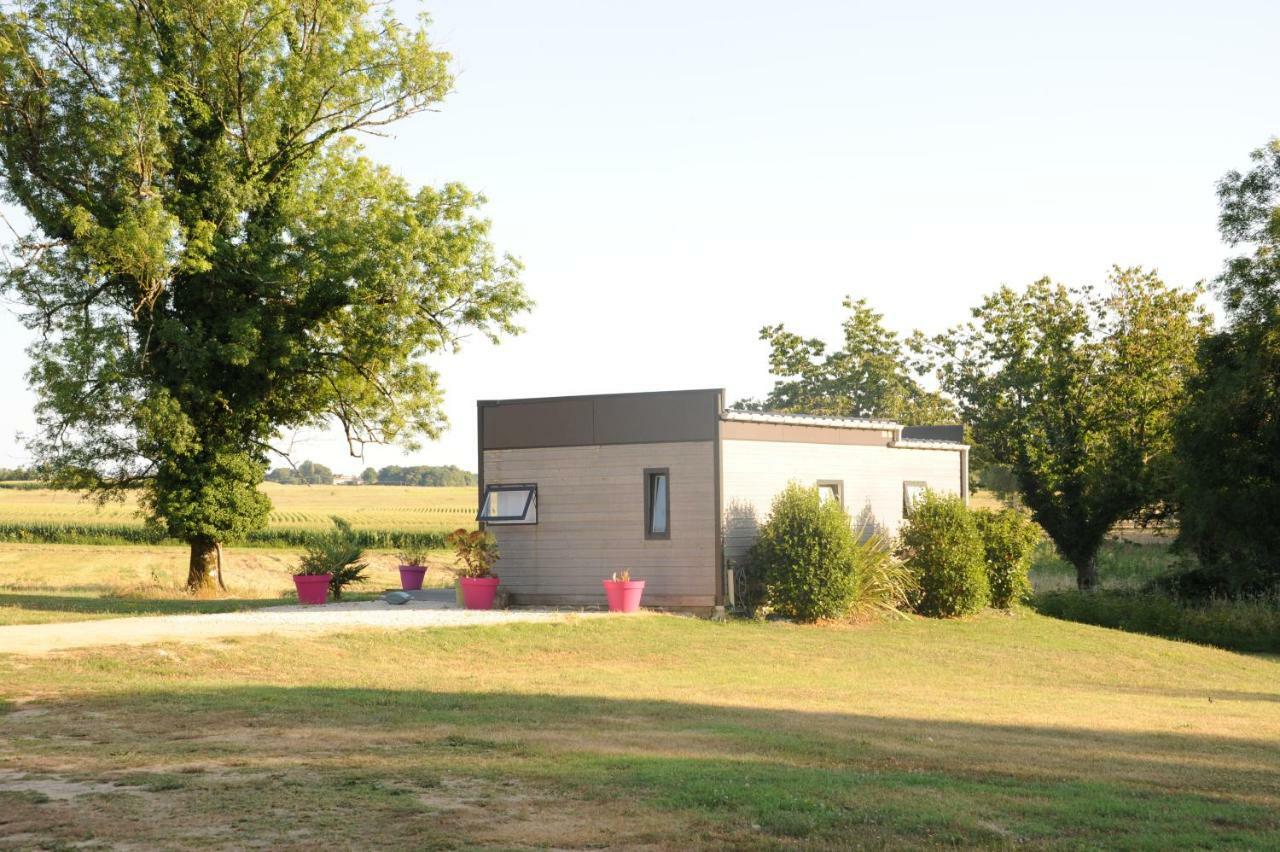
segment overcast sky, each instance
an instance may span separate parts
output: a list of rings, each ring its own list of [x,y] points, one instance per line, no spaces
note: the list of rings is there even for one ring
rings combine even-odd
[[[369,141],[368,151],[416,184],[460,180],[487,195],[497,243],[525,261],[527,286],[537,303],[524,335],[496,347],[472,340],[459,355],[439,358],[452,428],[410,457],[393,448],[371,448],[363,462],[349,458],[337,434],[297,435],[295,452],[344,472],[394,463],[475,465],[475,399],[724,386],[731,399],[762,394],[771,386],[759,326],[781,320],[798,332],[835,338],[844,294],[868,298],[894,329],[941,331],[998,284],[1021,285],[1045,275],[1071,283],[1101,282],[1111,264],[1156,266],[1171,283],[1186,284],[1216,276],[1225,253],[1216,234],[1215,181],[1280,130],[1280,63],[1276,63],[1280,3],[958,3],[540,2],[450,0],[428,4],[435,42],[456,58],[457,89],[440,110],[395,126],[395,139]],[[7,312],[0,320],[1,435],[31,429],[31,399],[24,376],[29,335]],[[16,439],[5,445],[0,464],[20,464],[27,456]]]

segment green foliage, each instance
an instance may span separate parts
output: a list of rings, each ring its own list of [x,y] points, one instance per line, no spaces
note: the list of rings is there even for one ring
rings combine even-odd
[[[1025,514],[1013,509],[1007,509],[997,512],[979,510],[972,513],[983,543],[991,606],[1007,609],[1029,597],[1032,590],[1028,574],[1035,545],[1041,540],[1041,532]]]
[[[1280,652],[1280,598],[1259,596],[1232,599],[1220,598],[1203,601],[1181,601],[1171,596],[1152,591],[1103,590],[1086,593],[1071,591],[1043,593],[1035,597],[1034,606],[1042,614],[1071,621],[1212,645],[1233,650],[1251,652]]]
[[[348,522],[336,515],[333,519],[335,529],[317,539],[306,547],[294,572],[300,575],[330,574],[329,588],[335,600],[340,600],[343,589],[347,586],[364,582],[366,578],[365,572],[368,568],[364,549],[360,546],[358,537]]]
[[[116,524],[106,523],[84,524],[35,522],[31,523],[0,523],[0,542],[99,545],[132,544],[177,544],[182,542],[166,535],[163,529],[133,524]],[[416,548],[421,550],[440,549],[445,546],[444,534],[437,532],[406,532],[398,530],[356,530],[354,539],[361,547],[372,549]],[[311,546],[327,534],[308,529],[270,528],[251,532],[236,543],[252,547],[294,548]]]
[[[496,255],[478,208],[484,199],[455,184],[417,189],[362,156],[354,137],[437,105],[452,86],[448,54],[432,49],[424,30],[404,26],[388,8],[362,0],[174,0],[162,3],[20,0],[0,12],[0,162],[4,199],[21,207],[33,228],[12,247],[3,289],[27,309],[26,322],[38,331],[29,378],[37,393],[38,434],[29,447],[56,485],[90,490],[103,499],[141,482],[145,508],[167,534],[193,543],[193,588],[204,584],[195,556],[219,541],[243,538],[264,525],[270,503],[258,489],[274,439],[290,430],[339,423],[353,449],[369,442],[395,442],[411,448],[442,429],[440,380],[423,356],[456,350],[462,334],[473,329],[492,339],[517,331],[515,316],[528,308],[516,260]]]
[[[397,557],[401,565],[413,567],[420,567],[428,565],[429,551],[423,548],[407,548],[398,552]]]
[[[849,518],[837,501],[821,501],[817,490],[792,482],[774,499],[769,519],[762,525],[748,559],[761,578],[768,607],[776,614],[802,622],[842,618],[849,613],[857,590],[856,573],[858,556]]]
[[[317,484],[329,485],[333,483],[334,474],[331,469],[324,465],[307,460],[295,466],[282,467],[271,470],[264,478],[269,481],[281,484]]]
[[[745,400],[735,404],[735,408],[809,414],[882,417],[910,425],[956,422],[956,410],[938,394],[924,390],[913,377],[903,342],[882,324],[883,315],[872,310],[864,300],[845,299],[842,306],[850,312],[843,324],[843,347],[828,354],[827,344],[817,338],[803,338],[779,325],[763,327],[759,337],[770,345],[770,371],[776,378],[774,387],[763,402]]]
[[[927,491],[915,503],[899,534],[900,552],[918,582],[913,604],[920,614],[937,617],[955,617],[977,612],[987,605],[990,597],[983,541],[973,516],[959,497]]]
[[[918,583],[914,572],[897,557],[890,542],[884,535],[863,529],[856,537],[853,551],[855,587],[850,614],[856,618],[883,617],[903,617],[918,589]]]
[[[477,475],[453,465],[442,466],[420,465],[403,467],[392,465],[381,468],[373,473],[371,484],[440,487],[445,486],[472,486],[477,484]]]
[[[1195,350],[1209,327],[1209,317],[1197,305],[1198,290],[1171,290],[1151,271],[1115,268],[1105,295],[1090,287],[1068,288],[1043,278],[1019,293],[1006,287],[987,297],[973,312],[974,320],[929,341],[916,340],[921,351],[935,366],[943,390],[957,400],[964,421],[972,425],[976,440],[1013,469],[1025,504],[1062,553],[1076,568],[1081,589],[1096,585],[1095,555],[1107,532],[1122,518],[1147,518],[1163,513],[1173,495],[1172,422],[1189,377],[1196,371]]]
[[[1199,351],[1200,374],[1190,382],[1188,402],[1178,420],[1176,433],[1180,508],[1179,542],[1198,556],[1201,567],[1194,585],[1228,595],[1246,595],[1280,588],[1280,454],[1280,266],[1280,140],[1275,140],[1266,148],[1253,152],[1254,168],[1244,175],[1233,171],[1219,184],[1221,234],[1230,247],[1252,246],[1253,252],[1231,258],[1217,284],[1229,314],[1230,327],[1206,341]]]

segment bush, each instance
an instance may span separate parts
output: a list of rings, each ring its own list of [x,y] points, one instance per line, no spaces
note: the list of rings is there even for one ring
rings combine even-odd
[[[901,554],[919,583],[913,602],[918,613],[929,616],[948,617],[970,614],[980,610],[989,602],[989,587],[986,572],[983,542],[972,514],[959,497],[927,491],[913,506],[910,516],[900,532]]]
[[[1033,550],[1042,537],[1041,532],[1026,514],[1013,509],[1007,509],[997,512],[981,510],[972,513],[983,543],[991,606],[1006,609],[1028,598],[1031,592],[1029,572]]]
[[[895,555],[888,539],[880,532],[868,532],[865,527],[857,537],[854,548],[854,566],[855,588],[852,614],[857,617],[898,616],[908,607],[917,587],[916,578],[910,569]]]
[[[846,617],[854,600],[855,592],[856,543],[848,516],[836,501],[822,502],[816,489],[792,483],[774,500],[770,517],[762,526],[749,558],[753,571],[761,577],[767,604],[774,613],[796,620],[808,622]]]
[[[1074,590],[1038,594],[1032,603],[1041,614],[1071,621],[1212,645],[1232,650],[1252,652],[1280,652],[1280,598],[1273,596],[1232,600],[1220,598],[1204,602],[1186,602],[1158,592],[1110,591],[1078,592]]]
[[[333,519],[335,530],[307,546],[294,573],[299,574],[330,574],[329,588],[335,600],[340,600],[343,589],[349,585],[364,582],[368,566],[364,559],[365,553],[349,523],[335,515]]]

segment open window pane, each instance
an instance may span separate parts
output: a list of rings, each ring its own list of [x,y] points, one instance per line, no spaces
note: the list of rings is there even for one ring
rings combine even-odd
[[[842,482],[833,480],[820,480],[817,484],[820,502],[825,503],[831,501],[843,506]]]
[[[537,520],[537,486],[532,484],[519,485],[487,485],[481,503],[481,510],[477,517],[480,521],[497,524],[534,524]]]

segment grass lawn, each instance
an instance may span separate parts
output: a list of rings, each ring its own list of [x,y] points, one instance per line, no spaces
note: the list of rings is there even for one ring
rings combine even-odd
[[[625,845],[671,847],[1029,846],[1143,848],[1280,846],[1280,662],[1022,614],[955,621],[916,620],[855,628],[826,628],[645,616],[483,628],[359,633],[313,640],[263,637],[205,645],[99,650],[0,660],[0,846],[87,845],[297,848],[371,846],[403,848]]]
[[[289,568],[297,563],[299,552],[282,549],[227,548],[224,552],[224,579],[229,589],[224,597],[194,600],[183,591],[187,570],[188,550],[177,546],[95,546],[0,543],[0,625],[41,623],[139,615],[229,611],[297,602]],[[395,554],[383,552],[370,552],[369,583],[351,588],[346,597],[357,599],[400,585]],[[426,586],[453,586],[452,553],[441,551],[432,553]]]

